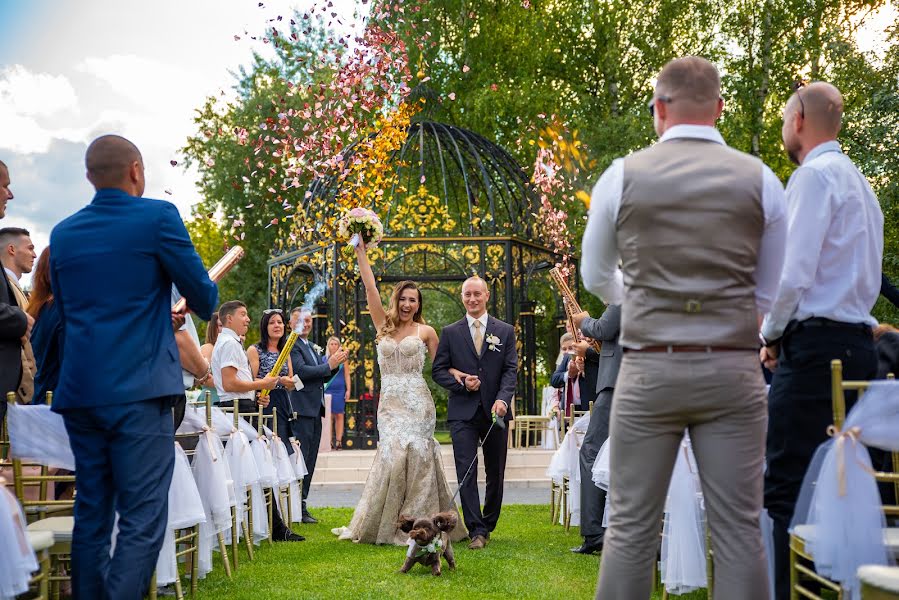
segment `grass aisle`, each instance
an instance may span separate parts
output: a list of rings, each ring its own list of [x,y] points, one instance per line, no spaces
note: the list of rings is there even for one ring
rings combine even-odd
[[[333,600],[379,598],[408,600],[473,599],[535,599],[556,598],[591,599],[594,595],[599,557],[577,555],[568,551],[581,542],[577,527],[567,533],[559,526],[549,525],[548,505],[511,505],[503,508],[502,517],[486,551],[469,551],[464,543],[454,544],[458,567],[454,573],[444,566],[442,577],[433,577],[428,569],[417,564],[406,576],[398,573],[403,561],[405,548],[359,544],[337,540],[329,529],[349,523],[351,508],[321,508],[313,511],[320,524],[293,527],[308,539],[304,542],[269,545],[265,543],[256,549],[256,559],[251,563],[241,551],[239,567],[232,581],[227,580],[215,553],[216,568],[199,586],[198,600],[320,599]],[[686,600],[705,600],[707,593],[703,590],[679,598]]]
[[[442,577],[433,577],[427,569],[418,564],[406,576],[398,573],[403,561],[405,548],[367,545],[335,540],[329,529],[348,523],[353,509],[318,509],[313,511],[320,524],[293,527],[308,539],[304,542],[270,546],[266,543],[257,549],[256,559],[251,563],[242,551],[239,567],[232,581],[228,581],[219,565],[199,586],[198,600],[227,599],[241,600],[310,598],[334,599],[378,598],[428,600],[442,598],[515,599],[537,599],[563,596],[569,598],[593,598],[599,557],[574,555],[568,550],[581,542],[575,527],[567,535],[561,527],[549,525],[548,506],[504,506],[502,517],[487,550],[470,552],[462,542],[454,545],[458,567],[455,573],[444,568]]]

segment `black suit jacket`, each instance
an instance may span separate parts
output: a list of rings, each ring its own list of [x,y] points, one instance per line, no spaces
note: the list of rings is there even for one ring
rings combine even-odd
[[[300,416],[309,417],[325,416],[323,400],[324,396],[324,388],[333,375],[337,373],[337,369],[332,371],[327,362],[322,363],[320,355],[306,345],[302,339],[297,339],[291,351],[291,360],[294,374],[299,376],[304,386],[302,390],[289,392],[293,408]]]
[[[22,348],[21,337],[26,334],[27,320],[25,313],[18,305],[5,273],[0,271],[0,314],[0,392],[2,396],[1,400],[5,410],[6,393],[16,391],[20,381],[22,372]]]
[[[597,378],[600,366],[599,355],[594,349],[588,348],[584,364],[584,371],[580,378],[580,401],[577,405],[579,410],[587,410],[589,407],[589,403],[595,401],[598,394],[597,383]],[[550,383],[552,387],[563,389],[565,386],[568,367],[571,357],[567,354],[563,359],[559,366],[551,376]]]
[[[512,405],[517,383],[517,354],[514,327],[493,317],[488,317],[481,354],[477,355],[466,318],[443,328],[432,368],[432,376],[434,381],[449,391],[447,421],[474,419],[479,406],[489,417],[493,404],[497,399],[505,401],[509,407],[505,420],[512,419]],[[468,392],[462,384],[457,383],[449,372],[449,368],[455,368],[465,373],[480,376],[481,385],[478,391]],[[494,350],[490,350],[487,337],[491,335],[498,337],[500,345]]]

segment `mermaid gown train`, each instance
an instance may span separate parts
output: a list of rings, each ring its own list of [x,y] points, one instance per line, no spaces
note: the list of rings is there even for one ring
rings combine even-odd
[[[409,536],[397,528],[398,516],[426,517],[440,511],[457,510],[443,468],[440,446],[434,438],[436,415],[433,399],[422,374],[426,355],[426,345],[417,334],[398,341],[386,337],[376,345],[381,377],[381,391],[378,412],[379,445],[361,497],[348,527],[334,529],[340,538],[365,543],[406,545]],[[450,537],[455,541],[468,536],[461,519]]]

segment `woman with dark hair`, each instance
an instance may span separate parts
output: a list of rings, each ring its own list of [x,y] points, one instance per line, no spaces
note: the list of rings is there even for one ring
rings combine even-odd
[[[278,309],[264,310],[260,323],[260,341],[246,350],[251,372],[256,379],[264,379],[273,368],[286,341],[286,329],[282,311]],[[277,408],[278,428],[277,434],[287,446],[289,453],[294,452],[289,440],[291,433],[289,422],[293,417],[293,411],[290,402],[290,394],[286,391],[294,388],[292,364],[288,359],[276,375],[281,378],[275,389],[270,392],[270,401],[265,410],[267,415]]]
[[[214,312],[207,325],[205,338],[205,342],[200,349],[201,356],[211,365],[212,354],[217,340],[222,328],[221,322],[218,313]],[[205,385],[203,391],[209,391],[211,395],[211,399],[214,404],[218,404],[219,400],[219,394],[211,377]]]
[[[62,342],[63,328],[57,304],[55,303],[51,287],[49,266],[50,252],[49,246],[41,253],[32,277],[32,290],[27,311],[35,320],[31,336],[31,342],[37,367],[34,392],[33,403],[42,404],[46,402],[46,393],[55,389],[58,382],[63,346]]]
[[[251,372],[256,379],[263,379],[271,372],[286,341],[285,326],[282,311],[278,309],[269,309],[264,311],[260,323],[260,342],[246,349]],[[280,379],[275,389],[270,391],[268,406],[264,410],[265,414],[272,414],[272,411],[277,411],[277,434],[285,444],[289,455],[295,451],[289,439],[291,435],[290,422],[293,412],[290,406],[290,395],[287,390],[294,388],[291,360],[287,360],[278,375]],[[304,537],[295,534],[289,527],[289,523],[285,523],[276,510],[272,514],[273,538],[277,541],[304,541]]]
[[[200,350],[201,354],[207,361],[211,361],[211,358],[214,347],[222,328],[221,322],[216,311],[211,317],[207,325],[205,341]]]

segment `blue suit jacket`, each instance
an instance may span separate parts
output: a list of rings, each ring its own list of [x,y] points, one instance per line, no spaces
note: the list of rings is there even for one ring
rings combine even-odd
[[[514,327],[493,317],[488,317],[484,342],[480,356],[476,352],[466,317],[442,329],[438,347],[432,366],[432,380],[449,391],[447,421],[474,419],[479,406],[488,416],[496,399],[504,400],[509,407],[505,420],[512,420],[512,406],[517,384],[517,353]],[[455,368],[465,373],[479,376],[482,384],[477,392],[469,392],[449,374],[449,368]],[[501,345],[494,351],[489,350],[485,337],[492,334],[499,338]]]
[[[63,360],[53,405],[55,411],[114,404],[125,404],[184,392],[179,356],[171,324],[171,285],[175,282],[193,312],[205,320],[210,317],[217,300],[217,287],[209,278],[175,206],[169,202],[133,197],[118,189],[100,189],[90,204],[56,226],[51,235],[51,283],[63,324]]]

